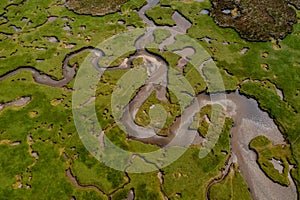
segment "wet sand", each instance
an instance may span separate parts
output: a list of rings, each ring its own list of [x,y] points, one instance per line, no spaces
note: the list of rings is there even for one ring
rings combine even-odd
[[[256,101],[247,98],[236,93],[227,94],[227,99],[232,108],[226,114],[234,119],[234,126],[231,131],[231,140],[232,156],[228,163],[237,162],[243,176],[250,189],[251,195],[253,199],[265,200],[274,199],[297,199],[297,191],[295,185],[290,176],[291,185],[287,188],[271,181],[260,169],[256,161],[256,154],[248,148],[251,140],[259,135],[263,135],[269,138],[273,144],[285,144],[284,138],[276,126],[273,120],[264,112],[259,109]],[[147,136],[152,134],[152,138],[131,137],[142,142],[155,144],[159,146],[166,146],[174,137],[174,133],[181,129],[190,135],[196,135],[196,133],[188,129],[190,123],[193,116],[198,110],[192,106],[200,107],[209,103],[209,96],[202,94],[198,96],[199,103],[191,104],[185,111],[180,118],[176,119],[170,130],[171,132],[170,136],[166,137],[156,136],[154,132],[147,130],[143,127],[139,127],[132,121],[127,121],[133,119],[132,110],[135,114],[137,109],[147,98],[155,88],[151,86],[146,86],[145,91],[141,90],[141,95],[127,107],[128,115],[123,118],[123,122],[127,122],[127,126],[133,130],[139,129],[138,133]],[[0,77],[0,82],[8,77],[12,76],[21,71],[31,71],[35,82],[53,87],[62,87],[70,82],[75,76],[77,66],[69,66],[69,61],[73,56],[86,51],[92,51],[97,52],[96,48],[86,47],[67,55],[62,66],[62,71],[64,78],[60,80],[55,80],[51,77],[46,75],[34,68],[28,67],[20,68],[10,72]],[[185,33],[191,25],[180,13],[175,12],[172,18],[176,23],[176,27],[161,27],[171,30],[171,36],[160,44],[160,49],[163,49],[165,46],[174,42],[175,32]],[[146,17],[145,12],[155,6],[160,0],[148,0],[148,4],[139,11],[139,15],[149,27],[155,27],[155,23]],[[148,42],[154,39],[151,30],[142,37],[137,40],[135,46],[139,49],[143,49]],[[94,189],[103,194],[103,191],[93,186],[88,186],[84,187],[79,185],[69,169],[66,174],[76,187],[83,188],[89,188]],[[181,145],[190,140],[188,137],[181,137],[170,145]],[[159,80],[166,80],[160,76],[157,74],[152,76],[152,84]],[[158,95],[162,100],[165,96],[165,90],[160,90]],[[103,69],[98,64],[96,59],[93,64],[103,73]],[[18,105],[23,105],[23,102],[14,102]],[[229,170],[229,163],[223,173]],[[187,51],[183,54],[190,54],[190,51]],[[160,74],[166,73],[163,69]],[[280,92],[279,97],[284,98]]]
[[[263,135],[270,139],[274,145],[279,144],[285,144],[284,138],[278,129],[273,120],[269,117],[267,113],[260,110],[256,101],[237,94],[229,94],[228,98],[234,101],[237,106],[237,115],[233,118],[235,125],[232,129],[231,134],[232,135],[231,142],[232,152],[237,158],[237,162],[240,170],[250,190],[252,198],[257,200],[282,199],[297,200],[297,191],[294,183],[290,177],[291,185],[287,187],[282,186],[274,182],[266,176],[260,168],[256,161],[257,157],[255,153],[249,149],[249,144],[251,140],[260,135]]]

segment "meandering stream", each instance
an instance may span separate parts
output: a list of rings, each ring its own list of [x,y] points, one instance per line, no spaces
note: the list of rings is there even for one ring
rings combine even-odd
[[[249,144],[252,139],[260,135],[263,135],[269,138],[273,144],[285,144],[284,138],[273,121],[268,115],[260,109],[256,101],[245,97],[237,93],[231,93],[226,95],[226,104],[227,108],[226,115],[233,118],[234,122],[234,126],[231,130],[231,148],[230,157],[222,173],[223,177],[227,174],[232,163],[237,163],[244,179],[249,187],[252,198],[258,200],[281,199],[288,199],[290,200],[297,199],[297,189],[289,174],[289,178],[291,183],[289,187],[284,187],[270,180],[262,171],[259,167],[256,161],[256,154],[249,149]],[[172,134],[167,137],[158,136],[150,130],[136,125],[132,120],[138,109],[154,90],[156,90],[161,101],[165,101],[166,89],[158,90],[153,87],[153,83],[160,83],[163,87],[167,87],[168,82],[166,74],[168,70],[165,63],[159,58],[146,53],[141,55],[147,60],[155,63],[164,64],[153,73],[144,88],[140,90],[136,97],[128,104],[127,109],[121,121],[126,124],[126,127],[138,133],[143,135],[143,137],[132,137],[137,140],[147,143],[155,144],[159,146],[164,146],[170,142],[174,137]],[[32,67],[22,67],[8,73],[0,77],[0,82],[11,76],[16,74],[21,71],[31,71],[35,82],[41,84],[53,87],[62,87],[69,83],[76,75],[76,66],[69,66],[69,60],[74,56],[86,51],[92,51],[96,53],[101,51],[92,47],[86,47],[67,55],[62,65],[62,70],[64,78],[60,80],[56,80]],[[176,11],[172,18],[176,23],[176,27],[161,27],[172,31],[168,39],[164,40],[159,47],[162,50],[166,46],[173,43],[175,35],[179,32],[184,34],[191,25],[189,21]],[[139,16],[141,17],[148,27],[157,27],[154,22],[145,15],[146,11],[152,8],[160,2],[159,0],[148,0],[148,4],[143,7],[139,12]],[[135,44],[137,49],[143,49],[149,40],[153,40],[152,36],[153,32],[149,29],[144,36],[138,39]],[[194,104],[191,104],[183,114],[181,121],[190,121],[195,113]],[[197,96],[198,102],[203,103],[197,108],[200,108],[210,103],[210,97],[205,94],[201,94]],[[69,169],[66,170],[67,175],[77,187],[83,187],[77,184]],[[127,199],[134,199],[134,192],[132,189]],[[97,60],[93,60],[92,64],[100,70]],[[175,122],[170,129],[174,131],[178,126]],[[93,186],[87,186],[100,192],[103,193],[100,189]],[[186,127],[186,131],[190,131],[197,137],[197,134]],[[201,138],[196,138],[197,144],[202,142]],[[189,54],[192,52],[188,51],[181,54]],[[221,180],[217,180],[209,185],[209,186]],[[180,140],[172,144],[176,145]],[[124,70],[124,66],[119,68]]]
[[[231,131],[231,155],[223,172],[222,173],[224,178],[229,171],[230,166],[233,162],[237,163],[242,174],[247,184],[253,199],[263,200],[276,199],[297,199],[297,190],[294,182],[289,173],[289,178],[291,183],[287,188],[276,183],[275,183],[266,176],[259,167],[256,161],[257,158],[255,153],[249,149],[249,144],[251,140],[260,135],[263,135],[270,139],[274,145],[279,144],[286,144],[285,140],[272,119],[270,118],[268,114],[260,109],[256,101],[245,97],[236,92],[234,93],[227,94],[226,99],[231,107],[230,112],[226,114],[234,119],[234,126]],[[182,15],[177,12],[176,11],[172,17],[176,24],[176,27],[163,27],[169,30],[176,30],[171,32],[171,36],[160,44],[160,50],[162,50],[164,46],[171,44],[175,41],[174,38],[176,32],[186,33],[187,29],[192,25]],[[148,0],[148,5],[144,6],[139,12],[139,16],[144,20],[148,27],[152,27],[156,26],[154,22],[149,19],[145,14],[146,11],[152,8],[160,2],[157,0],[156,1]],[[158,138],[157,136],[150,139],[140,139],[140,141],[151,143],[155,140],[155,144],[162,145],[168,142],[170,138]],[[145,38],[148,38],[148,42],[154,39],[147,32],[145,36],[136,41],[136,47],[139,48],[145,47]],[[208,102],[209,97],[202,94],[198,96],[199,102]],[[194,112],[185,112],[185,116],[193,116]],[[144,99],[140,98],[138,101],[141,106]],[[137,109],[137,107],[132,109]]]

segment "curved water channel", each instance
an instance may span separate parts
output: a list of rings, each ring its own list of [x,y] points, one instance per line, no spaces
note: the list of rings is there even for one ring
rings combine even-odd
[[[77,65],[71,66],[69,64],[70,59],[77,55],[87,51],[94,52],[99,52],[100,50],[96,48],[92,47],[84,47],[67,55],[66,56],[62,64],[62,70],[63,78],[60,80],[56,80],[52,77],[46,74],[44,74],[40,71],[36,69],[33,67],[20,67],[1,76],[0,77],[0,82],[7,78],[11,76],[13,76],[22,71],[28,71],[32,73],[33,78],[36,83],[53,87],[62,87],[66,85],[71,81],[72,81],[76,74],[76,68],[78,67]]]
[[[226,106],[226,115],[234,119],[234,126],[231,130],[231,149],[230,156],[223,172],[221,180],[214,180],[208,187],[207,192],[210,186],[222,180],[228,172],[232,163],[237,163],[244,179],[248,185],[252,198],[260,200],[279,199],[297,199],[297,189],[289,174],[291,184],[287,187],[282,186],[270,180],[262,171],[259,167],[256,161],[257,157],[255,153],[249,149],[249,144],[251,140],[260,135],[264,135],[271,140],[273,144],[286,144],[285,140],[272,119],[268,115],[266,112],[261,111],[256,101],[245,97],[237,93],[231,93],[226,95],[226,102],[221,102],[221,104]],[[121,120],[131,132],[133,131],[141,135],[131,135],[132,139],[147,143],[155,144],[159,146],[164,146],[170,142],[175,136],[171,134],[166,137],[158,136],[151,130],[136,125],[133,120],[139,107],[144,103],[153,91],[157,91],[156,96],[160,101],[167,101],[166,96],[166,88],[168,83],[167,74],[168,69],[165,62],[157,56],[151,55],[147,52],[140,51],[134,56],[140,56],[149,62],[149,66],[158,66],[149,76],[148,81],[143,88],[140,89],[136,96],[127,106],[124,114]],[[69,66],[69,60],[74,56],[85,51],[90,51],[94,52],[96,56],[92,63],[97,69],[103,73],[98,64],[99,55],[102,54],[101,50],[90,47],[86,47],[67,55],[63,63],[62,67],[64,78],[60,80],[56,80],[49,76],[44,74],[34,68],[28,67],[19,68],[0,77],[0,82],[8,77],[12,76],[19,72],[24,70],[32,72],[35,82],[53,87],[62,87],[69,83],[76,75],[76,66]],[[159,49],[163,50],[165,46],[174,43],[176,32],[185,33],[191,26],[190,22],[184,18],[181,14],[176,11],[172,17],[176,24],[174,27],[163,27],[169,30],[173,30],[170,36],[160,44]],[[211,98],[205,94],[201,94],[197,96],[199,104],[194,102],[185,110],[181,117],[181,121],[191,121],[196,112],[195,105],[198,109],[208,104],[212,103]],[[139,10],[139,15],[149,27],[156,27],[155,23],[148,18],[145,14],[146,11],[152,8],[160,2],[159,0],[148,0],[148,4]],[[153,39],[153,32],[149,30],[135,42],[136,49],[144,49],[145,45]],[[188,126],[183,128],[195,135],[194,144],[198,144],[203,142],[204,138],[200,138],[193,130],[188,130]],[[109,69],[114,70],[129,68],[130,58],[122,66]],[[172,134],[179,127],[176,120],[170,129]],[[188,50],[180,53],[184,57],[194,53]],[[132,189],[127,199],[134,199],[134,193]],[[178,140],[172,143],[173,146],[183,142]],[[159,84],[163,87],[156,88],[154,84]],[[68,171],[67,175],[72,179],[73,176]]]
[[[249,144],[251,140],[260,135],[263,135],[270,139],[274,145],[286,143],[282,135],[273,121],[266,112],[261,111],[256,101],[245,97],[236,92],[236,93],[227,94],[226,98],[227,104],[227,115],[233,118],[235,124],[231,131],[231,149],[230,156],[223,171],[221,180],[215,180],[208,186],[207,191],[213,184],[222,180],[228,172],[232,163],[237,163],[242,174],[247,184],[253,199],[263,200],[276,199],[297,199],[297,189],[289,173],[290,186],[285,187],[275,183],[266,176],[259,167],[256,161],[257,157],[255,153],[249,149]],[[192,24],[176,11],[172,17],[175,22],[176,26],[172,28],[164,27],[169,30],[174,30],[185,34],[187,30]],[[152,8],[159,3],[159,0],[148,0],[148,5],[145,6],[139,11],[139,15],[149,27],[155,26],[155,23],[148,19],[145,13],[147,10]],[[174,32],[171,31],[171,36],[160,44],[160,50],[162,50],[164,46],[174,43]],[[209,102],[209,96],[202,94],[198,96],[198,102]],[[136,47],[139,48],[146,47],[142,37],[136,43]],[[182,114],[190,117],[194,115],[193,108],[189,111]],[[146,33],[145,37],[152,39],[149,35],[151,33]],[[143,105],[140,101],[138,105]]]

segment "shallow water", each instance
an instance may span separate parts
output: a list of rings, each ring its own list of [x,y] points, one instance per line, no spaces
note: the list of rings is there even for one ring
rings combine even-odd
[[[255,100],[247,98],[237,93],[229,93],[226,98],[227,105],[231,105],[228,108],[227,115],[232,117],[234,121],[234,126],[231,131],[231,137],[232,161],[237,162],[244,178],[250,190],[253,199],[267,200],[272,199],[297,199],[297,191],[294,183],[290,176],[291,185],[288,187],[284,187],[270,180],[260,169],[256,161],[256,154],[248,148],[251,140],[260,135],[264,135],[271,140],[273,144],[284,144],[285,142],[283,137],[274,122],[269,116],[268,113],[262,111]],[[141,17],[147,25],[153,26],[155,24],[145,16],[146,10],[150,9],[158,3],[158,0],[154,1],[148,0],[149,5],[145,6],[139,13]],[[163,41],[166,43],[159,46],[162,50],[164,46],[170,43],[174,42],[174,35],[171,35],[168,40]],[[179,14],[173,15],[173,20],[180,21],[187,21],[184,17]],[[201,101],[205,101],[209,100],[209,96],[203,94],[197,98]],[[183,24],[184,30],[180,31],[185,31],[189,28]],[[199,11],[205,14],[209,14],[204,11]],[[195,0],[200,2],[203,0]],[[224,13],[228,13],[227,9]],[[192,112],[188,114],[192,114]]]
[[[272,119],[268,115],[267,113],[260,110],[256,101],[252,99],[248,99],[242,95],[236,94],[229,94],[228,99],[232,100],[237,107],[237,114],[233,117],[235,125],[232,129],[231,134],[231,142],[232,152],[236,157],[239,168],[250,190],[252,198],[261,200],[278,199],[297,199],[297,191],[294,183],[291,179],[291,184],[289,187],[285,187],[273,182],[263,173],[256,161],[257,157],[255,153],[249,149],[249,144],[251,140],[260,135],[263,135],[270,139],[274,145],[279,144],[285,144],[284,138]]]

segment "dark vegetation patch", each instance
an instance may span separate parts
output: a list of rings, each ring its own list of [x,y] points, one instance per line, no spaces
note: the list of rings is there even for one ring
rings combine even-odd
[[[105,0],[68,0],[66,6],[67,4],[67,7],[77,13],[82,14],[89,14],[97,16],[115,12],[119,10],[120,10],[122,4],[126,3],[128,1],[126,0],[113,0],[109,1]]]
[[[296,22],[296,13],[290,6],[289,8],[288,2],[280,0],[241,0],[237,1],[227,0],[212,0],[213,8],[211,14],[214,18],[217,24],[223,27],[231,27],[235,29],[241,36],[241,37],[250,41],[267,41],[271,38],[279,39],[283,39],[286,35],[292,31],[293,26]],[[290,0],[293,5],[299,5],[298,1],[294,0]]]

